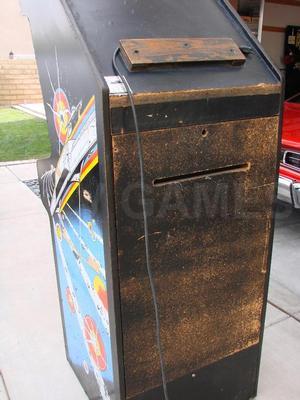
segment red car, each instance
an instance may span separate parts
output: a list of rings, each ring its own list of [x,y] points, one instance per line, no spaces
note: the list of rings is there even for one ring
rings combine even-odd
[[[283,201],[291,204],[296,208],[300,208],[300,92],[298,94],[285,101],[284,105],[283,118],[282,145],[279,177],[278,198]]]

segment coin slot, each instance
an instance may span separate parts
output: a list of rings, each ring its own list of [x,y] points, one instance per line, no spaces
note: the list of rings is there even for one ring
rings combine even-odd
[[[153,186],[157,187],[166,185],[171,184],[175,184],[182,183],[188,181],[200,179],[209,179],[213,177],[228,174],[241,173],[250,171],[251,166],[251,162],[227,166],[208,170],[199,171],[187,174],[183,174],[169,177],[158,178],[153,180]]]

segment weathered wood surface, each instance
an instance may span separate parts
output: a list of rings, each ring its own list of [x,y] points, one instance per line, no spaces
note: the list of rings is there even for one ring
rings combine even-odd
[[[246,58],[237,45],[232,39],[228,38],[157,38],[155,39],[124,39],[120,40],[121,54],[131,70],[166,64],[175,64],[219,62],[236,62],[241,63],[245,62]]]
[[[265,282],[267,272],[274,186],[278,117],[161,130],[143,133],[147,194],[149,201],[149,225],[151,261],[159,303],[162,341],[166,365],[166,374],[169,381],[184,376],[205,366],[259,343]],[[144,234],[140,205],[139,174],[135,134],[113,136],[113,154],[121,305],[127,399],[162,384],[155,335],[155,323],[152,298],[145,263]],[[250,169],[239,173],[219,175],[214,177],[152,187],[154,179],[220,168],[250,162]],[[134,211],[139,213],[138,219],[130,214]]]
[[[135,105],[144,104],[152,104],[168,102],[192,100],[196,100],[205,98],[210,99],[216,97],[248,96],[253,95],[260,95],[281,94],[281,84],[268,84],[260,83],[262,84],[236,87],[212,88],[203,88],[199,89],[165,92],[139,92],[133,94]],[[131,105],[127,94],[122,94],[120,95],[110,95],[110,108],[127,107]]]
[[[188,100],[181,102],[177,101],[154,104],[137,105],[136,107],[139,129],[141,131],[147,131],[196,125],[207,123],[212,123],[255,118],[262,118],[266,117],[277,116],[279,112],[279,108],[280,94],[272,94],[270,95],[234,96],[230,97],[226,96],[222,97],[204,98],[196,100]],[[111,130],[112,134],[121,134],[135,132],[135,126],[131,107],[122,107],[111,109]]]
[[[259,355],[259,345],[255,345],[245,350],[202,368],[174,381],[168,383],[168,392],[170,400],[197,400],[201,399],[210,400],[245,400],[254,399],[257,394],[257,371]],[[130,399],[133,400],[162,400],[164,397],[162,387],[158,387]]]

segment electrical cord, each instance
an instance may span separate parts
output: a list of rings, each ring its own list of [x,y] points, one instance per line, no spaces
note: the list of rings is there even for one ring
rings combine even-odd
[[[133,92],[125,77],[121,74],[117,64],[117,57],[120,51],[120,47],[114,51],[112,62],[114,71],[119,76],[127,90],[131,106],[134,122],[136,134],[136,138],[138,153],[140,172],[140,179],[142,203],[142,207],[144,227],[145,246],[146,264],[152,295],[156,325],[156,339],[160,362],[161,374],[164,397],[165,400],[169,400],[165,368],[165,364],[161,340],[161,335],[159,309],[157,298],[156,290],[153,277],[150,259],[148,219],[146,207],[145,190],[145,179],[144,158],[142,146],[142,140],[139,129],[136,108],[134,102]]]

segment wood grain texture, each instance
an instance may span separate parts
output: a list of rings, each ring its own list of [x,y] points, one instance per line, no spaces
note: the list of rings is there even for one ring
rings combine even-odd
[[[157,291],[160,313],[162,341],[168,381],[172,381],[257,344],[260,338],[264,288],[268,263],[269,245],[277,145],[278,117],[146,132],[142,134],[145,163],[148,205],[150,214],[149,223],[151,262]],[[160,368],[156,344],[153,304],[145,262],[144,235],[140,204],[139,171],[134,134],[113,136],[113,153],[122,321],[127,400],[161,384]],[[240,173],[219,175],[210,179],[193,180],[178,184],[153,187],[152,183],[154,179],[183,173],[220,168],[225,165],[245,163],[250,162],[251,168]],[[208,134],[203,135],[204,128]]]
[[[232,39],[228,38],[166,38],[161,39],[126,39],[120,40],[121,53],[130,70],[139,69],[147,67],[167,64],[210,62],[232,62],[243,63],[246,59],[244,55],[236,44]]]
[[[134,93],[133,96],[135,105],[144,104],[152,104],[170,102],[178,101],[195,100],[206,98],[208,99],[218,97],[231,97],[255,95],[260,95],[281,94],[281,84],[266,84],[262,83],[258,85],[254,85],[235,87],[228,87],[213,89],[215,88],[198,89],[170,92],[160,92]],[[126,107],[130,106],[128,95],[124,94],[120,95],[110,95],[110,108]]]

